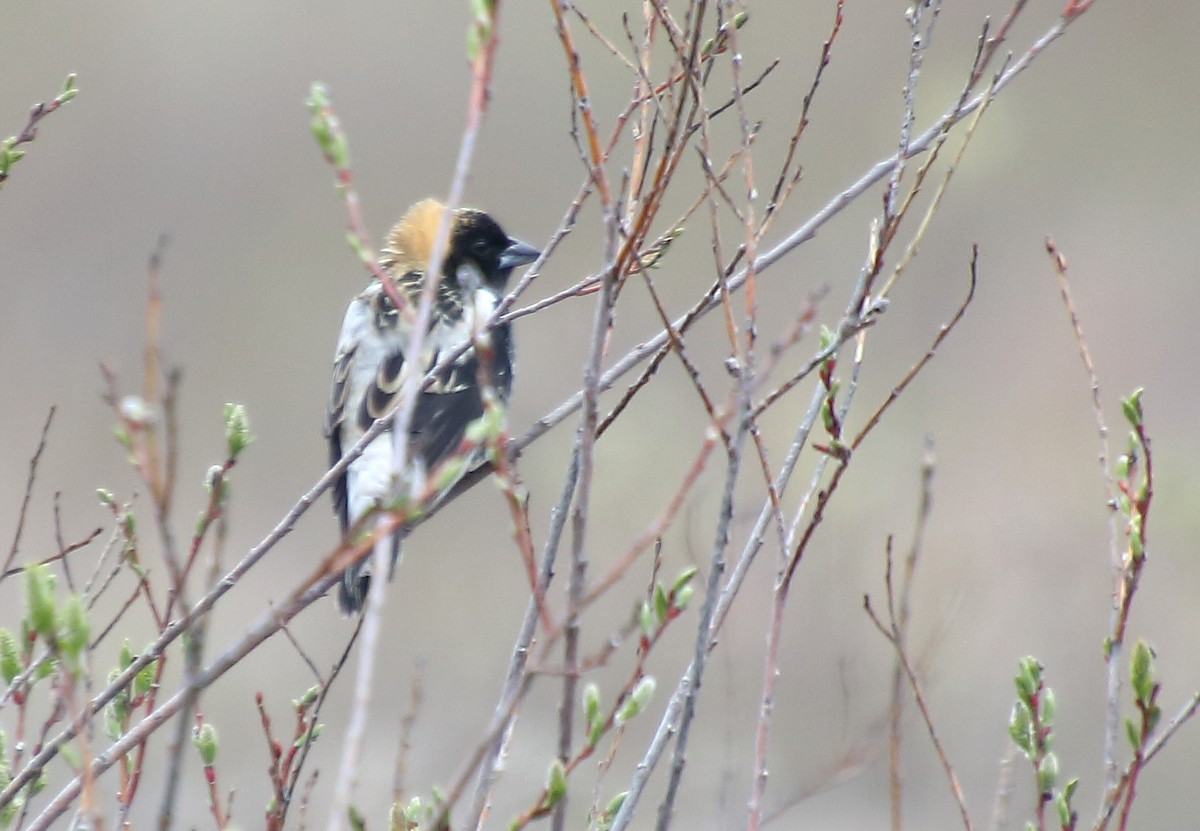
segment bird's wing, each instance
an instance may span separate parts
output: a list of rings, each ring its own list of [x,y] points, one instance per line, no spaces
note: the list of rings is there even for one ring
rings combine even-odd
[[[325,435],[329,444],[329,463],[331,468],[341,460],[343,453],[343,426],[345,419],[345,407],[348,388],[348,379],[354,359],[354,350],[337,353],[333,369],[333,382],[325,422]],[[347,531],[349,526],[347,484],[347,475],[345,471],[332,484],[332,495],[334,506],[343,534]]]
[[[363,433],[356,423],[355,413],[346,411],[354,406],[350,401],[356,370],[360,370],[359,349],[365,330],[368,312],[365,297],[361,295],[353,300],[347,309],[337,345],[332,374],[332,383],[324,427],[324,434],[329,444],[330,468],[341,460],[344,451]],[[332,485],[333,505],[344,535],[350,525],[347,475],[344,471]]]
[[[428,391],[421,394],[413,418],[411,430],[413,453],[420,456],[428,470],[432,470],[458,450],[468,424],[482,416],[482,404],[478,389],[473,385],[435,392]]]
[[[412,423],[413,452],[423,458],[426,468],[432,471],[436,466],[456,452],[470,423],[483,416],[483,406],[479,384],[479,365],[475,352],[471,347],[461,360],[447,368],[420,396]],[[492,385],[502,401],[506,401],[511,387],[512,365],[510,331],[507,323],[493,331],[493,357],[490,369]]]

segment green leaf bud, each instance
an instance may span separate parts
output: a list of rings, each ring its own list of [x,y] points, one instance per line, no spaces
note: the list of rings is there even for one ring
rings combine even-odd
[[[205,722],[193,731],[193,743],[199,752],[203,763],[207,767],[211,767],[214,763],[218,749],[218,737],[216,729],[211,723]]]

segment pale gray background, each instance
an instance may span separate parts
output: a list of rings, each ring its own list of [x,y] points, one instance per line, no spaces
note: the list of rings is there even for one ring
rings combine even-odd
[[[1058,693],[1061,769],[1083,779],[1078,806],[1089,825],[1097,794],[1108,585],[1106,527],[1089,393],[1041,240],[1051,232],[1067,254],[1118,448],[1124,436],[1116,399],[1143,384],[1158,473],[1150,533],[1152,555],[1130,629],[1158,647],[1169,714],[1198,686],[1196,412],[1195,134],[1200,8],[1191,2],[1100,3],[994,104],[938,221],[873,338],[858,419],[921,352],[962,293],[971,242],[981,244],[979,295],[965,322],[860,455],[802,571],[787,621],[768,803],[820,784],[848,745],[875,739],[890,655],[860,610],[863,592],[879,596],[885,534],[910,535],[923,436],[937,439],[936,501],[915,606],[916,644],[930,644],[927,691],[978,823],[987,820],[1019,656],[1040,656]],[[59,405],[22,548],[31,557],[52,552],[51,495],[59,490],[68,540],[106,522],[93,490],[105,485],[127,499],[136,486],[112,437],[97,361],[109,362],[133,389],[139,382],[146,258],[160,232],[171,236],[163,270],[165,354],[186,369],[177,525],[184,535],[202,502],[202,474],[221,452],[221,404],[245,402],[258,438],[233,474],[231,555],[258,541],[326,465],[320,431],[334,339],[344,304],[365,280],[343,238],[344,214],[310,134],[302,102],[313,80],[327,82],[348,132],[366,218],[376,238],[412,200],[446,191],[464,117],[466,3],[78,3],[11,0],[0,35],[0,134],[16,133],[32,103],[52,96],[69,70],[79,74],[80,97],[50,118],[0,196],[0,381],[0,539],[10,540],[30,454],[49,405]],[[418,793],[449,780],[490,714],[524,601],[524,581],[495,488],[481,486],[416,535],[390,598],[386,649],[359,804],[382,828],[400,712],[418,660],[424,662],[426,697],[410,762],[410,784]],[[555,228],[582,175],[570,137],[562,54],[545,4],[505,4],[493,99],[467,191],[469,202],[490,209],[511,233],[538,244]],[[807,179],[775,231],[777,237],[894,147],[907,45],[901,3],[852,2],[801,156]],[[691,754],[682,828],[735,827],[743,818],[770,574],[765,560],[713,661]],[[603,564],[650,520],[701,436],[688,385],[673,368],[600,452],[592,556]],[[273,643],[206,694],[204,710],[223,735],[219,771],[242,827],[256,827],[268,794],[252,693],[263,689],[279,727],[312,676],[286,643]],[[764,123],[763,170],[782,144],[830,23],[832,2],[759,2],[741,39],[749,73],[778,55],[784,63],[750,108]],[[521,322],[519,376],[509,421],[518,432],[577,386],[591,304],[583,301]],[[874,193],[769,276],[784,312],[820,282],[831,285],[830,321],[860,266]],[[213,626],[217,649],[333,546],[336,527],[324,503],[231,596]],[[1195,828],[1200,739],[1188,728],[1140,781],[1135,828]],[[1005,13],[1004,2],[949,2],[919,87],[918,117],[924,125],[956,95],[983,15]],[[869,761],[846,783],[792,808],[774,827],[883,828],[887,818],[885,765]],[[499,825],[529,800],[550,759],[556,690],[547,685],[527,706],[493,820]],[[959,827],[945,784],[915,721],[907,751],[907,818],[914,829]],[[707,558],[719,475],[710,471],[666,546],[670,569]],[[540,540],[574,429],[567,423],[524,460]],[[599,227],[592,213],[531,292],[537,298],[568,285],[600,262]],[[599,118],[607,124],[628,93],[628,76],[580,32]],[[325,667],[350,629],[327,601],[307,611],[293,631]],[[708,279],[703,224],[660,279],[690,280],[680,299]],[[181,812],[187,827],[209,828],[198,766],[190,759]],[[690,646],[690,615],[651,668],[670,687]],[[311,824],[323,822],[340,742],[323,742],[315,758],[322,771]],[[1010,41],[1020,51],[1049,25],[1062,3],[1037,1]],[[585,637],[596,646],[640,590],[632,577]],[[632,303],[617,344],[629,344],[655,329]],[[349,689],[344,677],[324,716],[338,741]],[[615,4],[592,3],[588,13],[608,34],[620,38]],[[152,774],[139,801],[138,825],[150,823],[159,785]],[[595,767],[579,778],[573,814],[579,828]],[[1033,789],[1022,769],[1013,812],[1027,817]],[[627,736],[616,769],[628,770],[645,737]],[[792,409],[771,419],[777,444],[788,434]],[[133,645],[150,637],[144,617],[128,620]],[[600,785],[605,797],[625,786],[616,772]],[[16,581],[7,582],[0,603],[14,603]]]

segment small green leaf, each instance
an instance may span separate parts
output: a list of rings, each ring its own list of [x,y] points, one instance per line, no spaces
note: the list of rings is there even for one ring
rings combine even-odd
[[[644,602],[640,605],[639,612],[639,625],[644,636],[648,638],[653,634],[654,627],[651,608],[648,602]]]
[[[330,163],[338,164],[336,133],[337,121],[330,111],[330,99],[326,88],[319,83],[314,83],[311,88],[309,96],[306,100],[306,105],[312,117],[310,124],[310,128],[323,154]]]
[[[32,564],[25,567],[25,596],[31,628],[44,638],[50,638],[54,636],[56,628],[56,615],[54,595],[54,578],[47,565]]]
[[[1143,424],[1144,414],[1141,402],[1141,398],[1144,392],[1144,388],[1138,388],[1127,398],[1122,399],[1121,404],[1123,413],[1127,421],[1135,428],[1139,427]]]
[[[1044,793],[1048,793],[1052,791],[1059,774],[1059,767],[1057,758],[1054,753],[1047,753],[1043,758],[1037,769],[1037,778],[1039,790]]]
[[[80,669],[79,662],[82,654],[87,645],[91,627],[87,619],[85,605],[79,595],[71,594],[67,598],[62,611],[59,635],[59,642],[68,661],[76,669]]]
[[[315,704],[319,697],[321,689],[320,685],[314,685],[307,689],[301,697],[293,702],[294,706],[297,710],[303,710],[308,708]]]
[[[1032,759],[1034,752],[1034,745],[1031,714],[1028,705],[1023,701],[1019,700],[1014,703],[1008,727],[1010,736],[1019,749],[1028,757]]]
[[[583,695],[583,707],[585,722],[589,726],[595,722],[599,716],[600,702],[600,695],[598,687],[595,683],[590,682],[584,686]]]
[[[600,712],[600,695],[597,685],[589,682],[584,688],[583,697],[583,705],[584,715],[588,736],[588,744],[592,746],[596,745],[602,736],[605,724],[605,720]]]
[[[1123,480],[1128,477],[1131,463],[1130,457],[1125,454],[1121,454],[1116,461],[1115,473],[1117,478]]]
[[[644,710],[651,700],[656,689],[656,680],[651,676],[644,676],[635,688],[631,696],[631,700],[637,703],[639,711]]]
[[[564,766],[560,759],[555,759],[550,766],[547,779],[545,807],[551,807],[559,803],[567,793],[568,783]]]
[[[695,587],[689,584],[682,587],[675,593],[673,606],[676,610],[681,612],[685,610],[693,596]]]
[[[655,619],[658,624],[663,623],[667,618],[669,610],[669,603],[664,589],[661,583],[656,583],[653,592],[653,600]]]
[[[122,735],[124,730],[124,720],[121,712],[121,708],[117,703],[119,696],[111,701],[104,711],[104,729],[107,736],[114,741]]]
[[[1019,670],[1014,679],[1018,694],[1023,700],[1028,701],[1037,693],[1041,683],[1041,674],[1042,668],[1040,664],[1035,658],[1027,656],[1019,661]]]
[[[1059,820],[1059,824],[1064,828],[1070,828],[1072,813],[1068,802],[1060,792],[1055,798],[1055,805]]]
[[[657,685],[653,677],[646,676],[641,679],[615,716],[615,721],[618,726],[623,724],[630,719],[644,710],[654,694]]]
[[[293,747],[299,748],[311,742],[315,742],[323,730],[324,724],[314,724],[293,741]]]
[[[605,807],[604,814],[608,817],[614,817],[623,805],[628,795],[628,791],[622,791],[614,796]]]
[[[6,684],[11,684],[16,677],[20,674],[22,667],[15,639],[11,631],[6,628],[0,628],[0,673]]]
[[[818,349],[822,352],[828,349],[835,342],[835,336],[833,331],[824,324],[822,324],[818,336]]]
[[[422,804],[419,796],[413,796],[409,801],[404,808],[404,816],[407,821],[411,823],[415,823],[421,818]]]
[[[672,585],[671,591],[673,595],[676,594],[691,582],[698,572],[697,566],[689,566],[682,571],[675,579]]]
[[[139,696],[147,694],[153,686],[159,658],[150,662],[137,671],[134,677],[132,686],[134,694]]]
[[[205,722],[193,731],[193,743],[199,752],[203,763],[207,768],[214,764],[218,749],[218,736],[215,728],[210,722]]]
[[[1128,717],[1124,720],[1127,738],[1134,752],[1138,751],[1141,745],[1141,738],[1140,731],[1132,719]]]
[[[224,408],[225,436],[229,459],[236,459],[241,452],[254,438],[249,429],[248,418],[244,405],[233,403],[226,403]]]
[[[1137,701],[1144,706],[1150,706],[1155,683],[1153,661],[1153,651],[1145,641],[1139,639],[1132,650],[1130,666],[1130,683]]]
[[[1056,714],[1056,698],[1051,688],[1045,687],[1040,698],[1040,720],[1043,726],[1047,726],[1053,721]]]

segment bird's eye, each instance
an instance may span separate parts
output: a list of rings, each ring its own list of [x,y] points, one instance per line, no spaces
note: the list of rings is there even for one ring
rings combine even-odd
[[[487,253],[488,249],[487,241],[482,239],[477,239],[472,243],[471,248],[474,254],[482,256]]]

